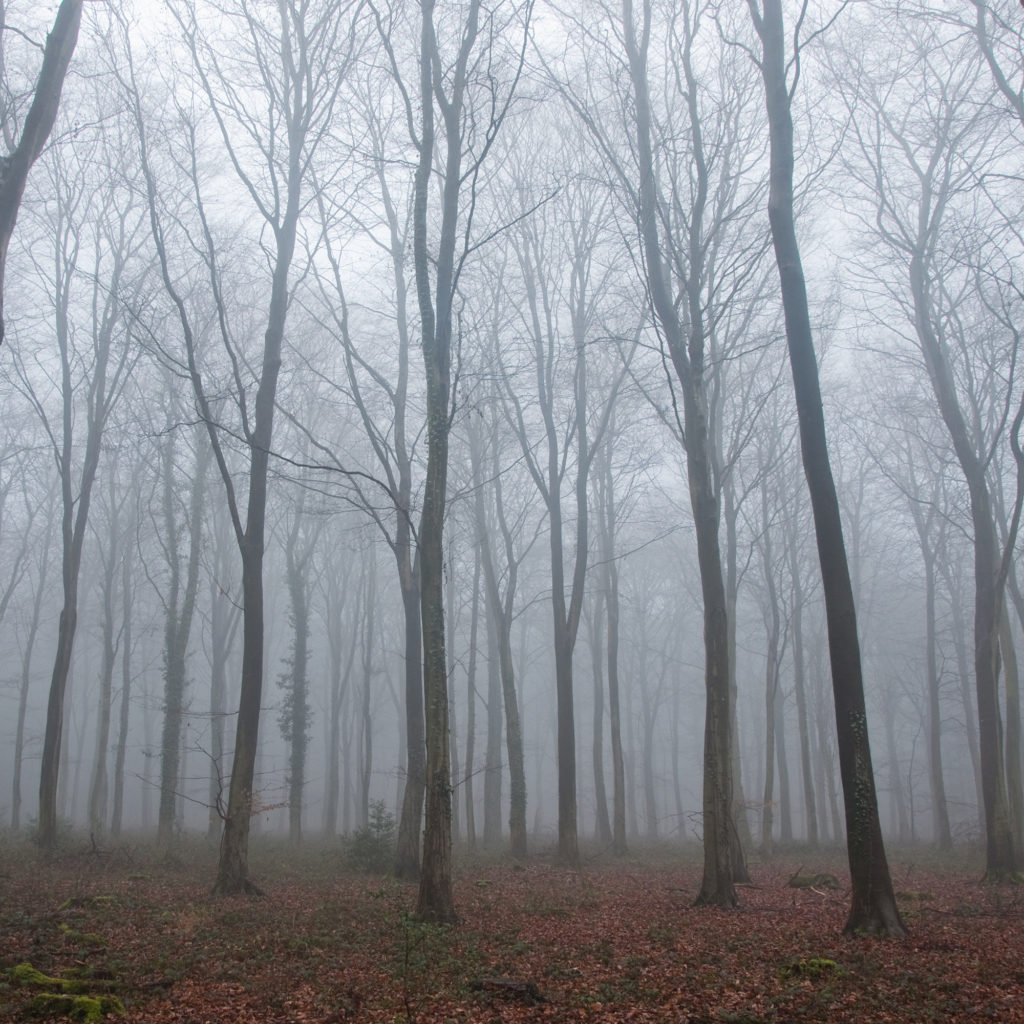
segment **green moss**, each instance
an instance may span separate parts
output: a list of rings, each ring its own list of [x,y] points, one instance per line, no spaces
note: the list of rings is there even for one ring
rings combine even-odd
[[[22,963],[12,968],[8,973],[12,981],[19,986],[51,989],[61,994],[70,996],[85,995],[97,989],[109,989],[115,987],[115,983],[108,979],[97,979],[49,976],[40,971],[29,963]]]
[[[798,978],[815,980],[823,977],[842,973],[842,969],[836,961],[827,958],[813,957],[793,961],[783,966],[780,972],[782,978],[786,980]]]
[[[62,988],[64,980],[46,975],[28,963],[20,963],[10,970],[11,977],[17,984],[22,985],[41,987]]]
[[[108,1015],[120,1016],[126,1012],[121,1000],[113,996],[94,996],[78,994],[52,993],[41,993],[33,997],[30,1007],[30,1011],[38,1015],[61,1015],[84,1024],[98,1024]]]
[[[61,923],[59,928],[62,933],[69,941],[84,945],[98,948],[105,947],[107,944],[105,939],[95,933],[87,932],[82,932],[72,928],[65,923]]]

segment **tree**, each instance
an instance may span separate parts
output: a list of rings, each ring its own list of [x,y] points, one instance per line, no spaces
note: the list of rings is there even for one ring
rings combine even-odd
[[[130,342],[124,310],[132,286],[130,261],[139,241],[140,218],[119,178],[111,175],[98,185],[90,179],[96,161],[125,169],[120,155],[93,136],[87,145],[80,139],[75,157],[61,149],[47,162],[54,197],[42,204],[54,260],[41,290],[52,305],[59,360],[58,411],[48,409],[47,396],[32,372],[42,364],[26,351],[18,338],[17,369],[25,394],[41,420],[56,465],[61,495],[62,604],[47,710],[41,767],[37,841],[44,850],[53,851],[57,840],[57,804],[65,702],[78,618],[79,581],[93,489],[97,478],[104,433],[137,353]],[[88,287],[85,315],[77,304],[78,288]],[[78,330],[80,312],[86,323]]]
[[[56,122],[62,90],[78,38],[84,0],[61,0],[52,28],[47,37],[39,74],[29,106],[15,142],[16,127],[12,122],[12,111],[5,109],[2,126],[7,152],[0,166],[0,344],[4,338],[4,281],[8,251],[31,167],[41,154]],[[0,31],[7,36],[7,25],[0,25]]]
[[[181,411],[175,396],[173,378],[166,374],[167,423],[161,447],[160,512],[162,523],[161,545],[167,568],[166,592],[161,595],[165,619],[163,661],[164,688],[160,764],[160,799],[158,813],[158,842],[166,848],[172,842],[179,794],[184,717],[187,706],[187,658],[199,586],[199,575],[207,488],[206,479],[211,452],[203,431],[193,430],[194,452],[192,470],[182,475],[176,463],[176,433]],[[183,476],[191,480],[187,490],[182,486]],[[188,493],[187,506],[182,498]]]
[[[747,0],[750,16],[761,45],[760,68],[763,80],[770,137],[770,185],[768,212],[780,283],[790,364],[796,398],[804,470],[812,504],[825,601],[847,831],[848,856],[852,880],[851,907],[844,930],[848,933],[865,933],[901,936],[907,932],[897,909],[881,831],[870,748],[855,607],[837,496],[831,469],[807,293],[796,230],[793,177],[794,163],[792,96],[798,80],[801,40],[797,36],[793,55],[788,54],[781,0]],[[801,26],[809,4],[802,4]],[[786,76],[794,69],[794,82]]]
[[[192,238],[201,250],[219,340],[227,357],[236,418],[230,429],[221,419],[230,411],[211,386],[209,356],[199,348],[202,340],[173,260],[168,232],[184,229],[162,208],[151,139],[143,115],[137,69],[130,59],[125,83],[133,103],[151,222],[164,287],[179,324],[197,411],[206,429],[225,492],[242,568],[242,668],[234,752],[215,891],[222,894],[255,891],[248,869],[248,847],[264,673],[264,565],[268,480],[285,327],[293,285],[293,259],[313,166],[356,47],[358,5],[283,1],[275,11],[239,0],[216,12],[220,30],[205,20],[207,12],[201,5],[182,2],[172,8],[231,174],[270,236],[270,281],[262,348],[258,353],[243,352],[228,304],[223,268],[199,166],[199,131],[192,109],[176,109],[182,134],[181,152],[193,200]],[[233,471],[225,445],[238,437],[248,469],[244,476]],[[248,73],[256,76],[254,89],[241,87]],[[242,365],[259,366],[251,375],[241,375]],[[236,28],[236,35],[224,36],[227,27]]]
[[[32,662],[41,619],[43,604],[49,581],[53,536],[57,505],[55,480],[45,495],[46,520],[41,542],[33,553],[34,557],[27,569],[30,576],[32,591],[31,609],[24,634],[19,637],[21,659],[16,730],[15,734],[10,827],[15,832],[21,827],[22,771],[24,756],[26,715],[32,676]],[[22,478],[27,519],[30,526],[34,518],[34,510],[28,507],[33,497],[26,478]],[[29,545],[25,537],[22,542],[22,552],[29,552]]]
[[[515,668],[512,640],[520,567],[538,537],[535,532],[531,541],[524,543],[520,541],[528,510],[528,503],[513,510],[507,495],[506,472],[502,465],[498,411],[500,400],[493,392],[486,406],[490,422],[482,426],[474,416],[469,421],[469,441],[474,497],[474,514],[485,592],[489,638],[490,673],[497,674],[503,706],[510,779],[510,846],[513,857],[524,859],[527,854],[527,833],[526,818],[527,796],[521,715],[516,689]],[[492,320],[492,343],[496,343],[500,319],[496,314]],[[488,685],[488,705],[495,698],[494,689]],[[500,546],[492,541],[495,525],[498,529]]]
[[[1000,541],[990,476],[996,451],[1006,442],[1015,387],[991,361],[1015,367],[1019,352],[1019,331],[999,315],[1001,286],[1013,283],[1013,268],[1004,266],[1006,246],[1015,244],[1016,226],[1007,228],[997,193],[986,187],[976,196],[978,177],[995,170],[1001,155],[1000,130],[987,104],[978,104],[979,82],[988,80],[972,39],[951,41],[931,21],[916,20],[906,26],[913,53],[912,61],[895,56],[883,79],[865,74],[855,101],[872,115],[856,128],[856,162],[851,164],[858,179],[872,191],[866,218],[872,238],[890,257],[889,266],[874,270],[892,293],[889,276],[895,268],[903,279],[895,300],[906,321],[968,492],[974,561],[974,660],[986,833],[986,873],[994,881],[1016,875],[1019,852],[1014,848],[998,691],[1000,669],[999,636],[1006,572],[1016,536]],[[963,251],[968,239],[973,251]]]
[[[523,218],[512,233],[512,243],[525,302],[510,299],[526,344],[522,373],[530,374],[542,435],[540,445],[532,438],[527,410],[507,354],[497,348],[509,418],[525,461],[548,515],[557,723],[559,860],[578,866],[576,755],[573,658],[582,612],[589,556],[589,481],[595,455],[605,433],[632,353],[609,373],[610,380],[595,379],[593,348],[604,327],[614,337],[605,306],[616,264],[612,259],[603,265],[599,257],[610,224],[607,197],[593,191],[572,163],[566,170],[572,176],[560,195]],[[576,523],[570,558],[566,556],[568,525],[562,504],[569,493]],[[519,191],[530,191],[528,178],[516,182]],[[572,396],[563,404],[561,397],[566,391]]]
[[[300,494],[292,511],[285,543],[285,571],[290,607],[290,618],[293,634],[287,668],[279,680],[282,691],[282,700],[279,721],[288,749],[288,770],[287,775],[289,822],[289,838],[292,843],[300,843],[302,836],[302,812],[310,725],[312,716],[309,693],[310,633],[310,566],[323,523],[322,518],[313,518],[306,509],[307,481],[299,480]]]
[[[425,827],[417,915],[428,921],[451,922],[456,919],[451,889],[451,777],[443,587],[444,570],[443,535],[446,510],[449,437],[452,411],[454,307],[462,272],[472,251],[471,236],[481,169],[504,122],[519,79],[529,23],[530,2],[491,12],[478,0],[468,0],[437,33],[434,0],[422,0],[416,56],[419,65],[418,90],[407,89],[396,55],[393,20],[386,23],[378,11],[378,27],[405,104],[410,141],[416,153],[413,208],[413,264],[426,383],[427,462],[418,538],[421,581],[426,756]],[[494,75],[504,59],[496,47],[516,25],[521,25],[522,41],[510,60],[504,95]],[[434,245],[430,236],[429,212],[432,180],[436,172],[440,180],[439,227]],[[480,96],[476,74],[481,60],[492,68]],[[419,107],[418,122],[414,114],[414,101]],[[445,52],[450,41],[455,52]]]

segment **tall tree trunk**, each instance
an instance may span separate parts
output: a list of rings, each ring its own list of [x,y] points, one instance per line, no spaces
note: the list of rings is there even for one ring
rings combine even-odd
[[[791,568],[793,587],[793,609],[792,616],[794,689],[796,701],[801,764],[801,773],[808,845],[814,850],[819,845],[819,827],[814,785],[809,718],[808,714],[803,635],[803,614],[804,594],[794,529],[790,535]]]
[[[89,824],[91,834],[95,837],[102,836],[106,829],[109,783],[108,764],[114,675],[115,671],[118,641],[115,637],[114,612],[117,585],[121,582],[117,569],[121,543],[119,507],[114,478],[112,474],[108,479],[108,528],[106,550],[101,553],[102,566],[101,591],[102,617],[101,629],[102,647],[99,702],[97,709],[96,743],[89,795]]]
[[[487,694],[487,743],[484,782],[484,830],[483,837],[485,848],[494,849],[500,844],[502,835],[501,804],[502,789],[501,736],[502,719],[501,706],[503,695],[501,674],[500,629],[500,610],[492,607],[493,602],[488,602],[486,625],[488,643]]]
[[[361,624],[361,669],[362,679],[359,736],[360,759],[359,764],[359,797],[358,818],[359,826],[366,829],[370,820],[370,791],[373,761],[373,734],[372,705],[373,679],[375,671],[373,661],[375,638],[375,626],[377,606],[376,583],[376,562],[371,551],[369,556],[364,585],[363,614]]]
[[[456,659],[452,656],[448,661],[448,688],[447,695],[449,711],[449,758],[453,780],[458,780],[461,775],[458,756],[457,704],[455,690],[455,675]],[[450,541],[446,561],[446,598],[445,602],[447,615],[446,636],[450,645],[454,646],[456,627],[456,607],[455,552],[454,545]],[[454,841],[458,841],[461,836],[461,819],[459,801],[452,799],[452,832]]]
[[[209,462],[210,449],[197,429],[195,436],[196,449],[187,524],[180,524],[176,508],[178,499],[175,475],[173,433],[169,430],[163,448],[163,515],[170,582],[166,605],[164,661],[164,716],[161,749],[161,778],[158,823],[158,842],[165,847],[172,842],[178,797],[187,681],[187,655],[198,590],[205,498],[206,473]],[[188,549],[184,580],[182,580],[179,547],[180,532],[188,528]],[[175,415],[173,401],[170,416]]]
[[[737,527],[738,511],[736,505],[734,476],[731,472],[726,475],[722,485],[723,503],[723,517],[726,529],[726,575],[725,579],[727,607],[730,739],[731,768],[733,780],[733,794],[730,836],[733,876],[736,883],[751,884],[751,880],[744,850],[753,844],[743,784],[738,712],[738,683],[736,673],[738,583],[738,558]]]
[[[49,572],[54,509],[51,502],[40,558],[38,575],[32,601],[32,610],[27,633],[22,649],[21,668],[15,741],[12,785],[11,830],[16,831],[21,827],[20,814],[22,797],[21,782],[24,748],[25,724],[32,673],[32,660],[41,617],[41,610]]]
[[[413,881],[419,878],[421,831],[425,793],[425,755],[423,665],[423,642],[421,618],[420,558],[409,553],[403,559],[399,568],[404,621],[406,774],[399,822],[394,873],[397,878]]]
[[[940,678],[937,660],[936,591],[935,569],[930,551],[925,557],[925,570],[926,666],[927,676],[929,773],[935,841],[941,850],[949,850],[952,846],[952,837],[944,782],[941,739],[942,723],[940,696]]]
[[[624,37],[634,95],[639,169],[639,220],[647,270],[647,287],[682,393],[687,476],[695,531],[703,601],[705,664],[705,715],[703,800],[704,872],[696,904],[730,907],[737,903],[732,860],[732,775],[728,615],[719,537],[720,509],[711,443],[704,291],[704,217],[708,196],[708,173],[704,155],[696,87],[690,56],[692,42],[689,10],[683,15],[688,35],[684,66],[692,134],[694,194],[684,247],[688,271],[681,284],[685,299],[685,327],[670,279],[670,270],[661,244],[660,229],[667,221],[660,208],[652,143],[652,118],[647,77],[647,57],[651,28],[650,1],[644,0],[639,38],[634,24],[633,0],[623,0]]]
[[[474,563],[466,689],[467,697],[467,726],[464,781],[465,792],[466,838],[470,850],[476,849],[476,834],[474,792],[476,713],[477,696],[476,692],[481,576],[482,570],[480,548],[478,543],[473,545]],[[500,699],[500,680],[495,693],[489,687],[488,706],[488,716],[490,713],[490,700]],[[498,737],[500,761],[500,726]]]
[[[604,593],[599,589],[593,601],[590,620],[589,639],[594,683],[592,764],[594,776],[595,798],[595,836],[598,842],[609,846],[612,841],[612,832],[608,806],[604,762],[604,667],[601,639],[604,616]]]
[[[999,649],[1004,672],[1006,692],[1006,749],[1005,766],[1011,818],[1013,824],[1015,849],[1024,849],[1024,788],[1021,775],[1021,703],[1018,665],[1008,610],[1005,600],[1002,604],[999,627]]]
[[[852,888],[850,913],[845,926],[846,933],[905,934],[892,887],[879,820],[870,749],[855,607],[837,497],[829,460],[819,379],[805,284],[795,226],[793,175],[794,164],[790,85],[787,81],[787,44],[783,24],[782,0],[760,0],[747,1],[762,47],[761,71],[764,82],[770,141],[770,187],[768,213],[779,274],[791,368],[799,420],[803,463],[812,505],[824,590],[836,713],[840,768],[843,784]]]
[[[123,626],[121,642],[121,691],[120,695],[118,737],[115,756],[113,804],[111,820],[111,832],[114,837],[120,836],[123,824],[125,769],[133,687],[132,664],[134,590],[132,576],[132,560],[129,555],[129,544],[121,559],[121,591]]]

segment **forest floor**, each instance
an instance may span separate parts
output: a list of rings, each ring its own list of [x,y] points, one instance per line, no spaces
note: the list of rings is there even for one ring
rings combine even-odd
[[[675,854],[665,848],[616,861],[606,854],[592,856],[580,873],[559,868],[542,857],[523,866],[500,860],[465,859],[459,866],[455,894],[462,924],[455,928],[429,927],[410,919],[416,888],[384,877],[355,874],[343,868],[338,848],[312,847],[293,858],[282,845],[253,849],[254,876],[265,891],[264,897],[211,898],[215,852],[197,844],[161,860],[143,845],[96,850],[84,842],[45,862],[24,840],[0,839],[0,1021],[62,1019],[38,1005],[41,993],[59,994],[56,978],[70,979],[80,1014],[124,1010],[115,1020],[153,1024],[412,1022],[626,1021],[755,1024],[807,1021],[853,1022],[1024,1021],[1024,888],[981,885],[978,866],[965,855],[944,864],[924,850],[894,852],[892,871],[910,936],[901,942],[842,937],[849,892],[790,888],[786,883],[797,867],[846,877],[840,854],[797,853],[752,866],[753,886],[743,887],[737,911],[695,909],[692,904],[701,873],[694,849]],[[32,976],[25,963],[52,980]]]

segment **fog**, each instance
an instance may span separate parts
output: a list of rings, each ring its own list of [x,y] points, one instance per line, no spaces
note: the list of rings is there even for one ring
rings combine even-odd
[[[97,843],[223,836],[220,885],[245,882],[249,832],[303,841],[349,835],[388,814],[398,823],[397,873],[413,878],[444,844],[577,859],[650,842],[724,844],[767,857],[780,848],[844,846],[848,821],[833,692],[864,693],[868,717],[841,711],[839,728],[867,741],[884,842],[984,848],[990,872],[1015,867],[1024,827],[1017,658],[1024,614],[1014,552],[1021,502],[1021,186],[1024,133],[1019,23],[986,2],[784,4],[783,101],[793,120],[793,210],[820,387],[827,448],[856,614],[827,610],[820,560],[836,571],[840,552],[808,495],[810,430],[793,401],[799,358],[778,220],[784,160],[764,99],[773,64],[772,3],[444,3],[426,17],[418,4],[175,2],[87,6],[53,134],[32,169],[6,264],[0,441],[0,807],[5,825],[48,842],[77,829]],[[35,83],[40,28],[29,5],[7,4],[2,114],[8,139],[18,136]]]

